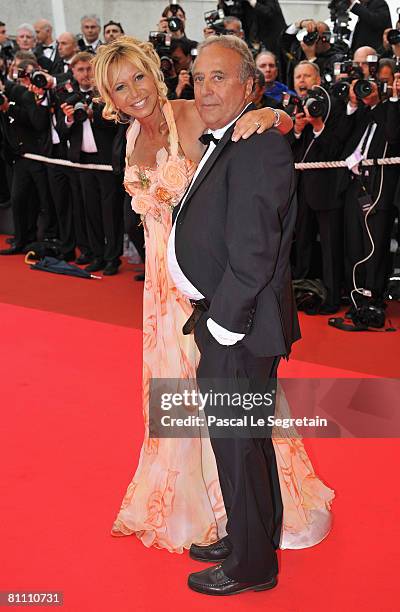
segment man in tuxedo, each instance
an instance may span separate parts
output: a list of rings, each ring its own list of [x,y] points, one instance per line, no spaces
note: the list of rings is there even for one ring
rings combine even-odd
[[[343,203],[337,196],[337,172],[331,169],[323,170],[299,171],[297,179],[298,211],[295,230],[296,238],[294,246],[295,264],[293,272],[294,279],[306,279],[319,277],[322,270],[322,281],[328,293],[326,302],[320,309],[320,314],[333,314],[339,310],[343,260]],[[301,113],[296,109],[292,148],[296,162],[325,161],[336,159],[342,152],[343,140],[338,137],[337,128],[345,111],[345,103],[332,97],[330,111],[322,116],[312,117],[305,107]],[[321,80],[318,65],[304,60],[296,66],[294,72],[294,84],[296,92],[300,99],[304,99],[312,88],[320,85]],[[321,271],[315,268],[315,252],[317,231],[319,233],[322,259]]]
[[[346,288],[349,293],[353,288],[353,271],[356,264],[371,254],[368,259],[355,268],[355,281],[358,286],[367,292],[363,295],[356,294],[356,302],[359,307],[364,302],[382,307],[384,293],[390,268],[390,239],[394,216],[393,202],[398,178],[398,169],[394,166],[360,166],[358,162],[363,158],[397,157],[400,153],[397,119],[393,113],[399,102],[381,101],[376,83],[371,83],[372,93],[359,102],[351,85],[347,114],[343,123],[348,135],[342,156],[347,161],[349,170],[340,170],[339,193],[344,205],[344,267]],[[369,232],[374,243],[373,254]],[[366,226],[366,216],[368,212],[367,220],[368,232]]]
[[[86,223],[89,246],[94,258],[87,268],[89,272],[103,271],[104,275],[115,275],[121,263],[123,239],[123,209],[121,201],[121,185],[116,176],[109,171],[84,169],[86,170],[76,170],[74,174],[79,176],[84,205],[84,213],[75,225],[77,239],[80,234],[80,242],[77,243],[83,251],[87,250],[87,244],[81,248]],[[68,156],[71,161],[86,164],[100,164],[111,165],[113,141],[117,131],[116,125],[104,119],[102,113],[104,105],[93,101],[91,54],[87,52],[79,52],[73,58],[71,65],[75,81],[74,92],[75,96],[73,100],[69,98],[60,106],[65,117],[60,116],[57,126],[62,139],[66,138],[69,144]],[[77,113],[75,105],[83,102],[84,109]]]
[[[101,27],[100,20],[98,16],[94,14],[84,15],[81,19],[81,29],[82,37],[78,41],[79,49],[82,51],[86,51],[95,54],[101,44],[103,44],[99,37],[100,35]]]
[[[244,379],[252,390],[263,391],[270,379],[275,379],[280,356],[288,356],[293,342],[300,337],[292,290],[289,257],[296,212],[293,163],[288,142],[274,130],[234,144],[231,139],[236,120],[253,106],[249,104],[256,67],[247,45],[236,36],[208,37],[199,48],[199,54],[194,66],[195,100],[199,112],[210,133],[204,136],[210,143],[175,216],[168,246],[169,271],[178,289],[193,301],[194,313],[184,327],[185,334],[192,328],[201,354],[197,377],[200,390],[210,390],[208,379],[216,381],[213,390],[219,392],[226,382],[236,389]],[[217,463],[223,496],[228,518],[227,529],[228,537],[208,547],[191,546],[191,557],[205,561],[223,561],[220,565],[189,575],[189,587],[204,594],[225,595],[251,590],[265,590],[275,587],[278,568],[276,553],[281,533],[282,508],[275,456],[270,436],[257,437],[251,431],[243,438],[235,437],[231,428],[228,438],[210,436]]]
[[[58,63],[60,59],[57,46],[57,42],[53,39],[52,25],[47,19],[41,19],[34,23],[37,45],[34,52],[38,60],[44,56],[51,64],[49,65],[50,71],[53,75],[53,66]]]
[[[58,36],[57,40],[59,57],[57,61],[54,65],[51,73],[56,79],[57,85],[73,78],[73,76],[70,64],[73,57],[78,50],[77,41],[75,35],[70,32],[64,32]]]
[[[391,19],[389,7],[385,0],[348,0],[351,12],[359,17],[351,37],[351,51],[353,52],[361,46],[370,46],[378,49],[382,43],[382,39],[384,30],[391,27]]]

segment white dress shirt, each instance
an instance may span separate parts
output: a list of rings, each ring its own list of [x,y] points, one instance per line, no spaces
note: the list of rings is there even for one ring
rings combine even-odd
[[[355,174],[360,175],[359,166],[359,162],[364,159],[367,159],[369,149],[377,127],[377,124],[374,122],[371,127],[367,126],[363,135],[353,154],[349,156],[346,160],[349,169]],[[347,109],[347,115],[351,115],[358,109],[353,107],[348,102]],[[361,151],[363,147],[364,141],[368,133],[368,138],[362,154],[361,155]],[[376,105],[371,107],[371,110],[376,107]]]
[[[87,153],[97,153],[98,151],[92,128],[90,119],[88,118],[83,122],[82,126],[83,130],[82,135],[82,140],[81,151]],[[73,116],[69,118],[67,117],[65,118],[66,124],[70,126],[74,121]],[[84,94],[84,90],[80,90],[83,92]]]
[[[56,53],[57,46],[56,42],[52,42],[51,44],[46,47],[48,48],[43,49],[43,54],[44,56],[52,61],[54,61],[54,60]]]
[[[176,257],[175,246],[175,239],[176,221],[185,204],[187,195],[199,174],[216,147],[215,143],[211,141],[197,168],[190,185],[186,192],[180,205],[180,208],[169,238],[167,249],[167,258],[169,273],[177,288],[180,292],[191,300],[200,300],[205,297],[192,284],[184,274],[179,265]],[[219,343],[226,346],[235,344],[244,337],[244,334],[228,331],[210,318],[207,321],[207,326],[210,332]],[[222,128],[215,130],[208,130],[216,139],[220,140],[228,129],[237,121],[239,116]]]

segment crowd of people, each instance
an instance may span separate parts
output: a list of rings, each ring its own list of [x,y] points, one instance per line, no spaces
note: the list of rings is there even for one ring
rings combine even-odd
[[[400,155],[400,21],[393,28],[386,0],[332,1],[333,26],[308,18],[286,25],[278,0],[244,0],[240,2],[216,2],[216,10],[205,14],[204,37],[230,34],[245,40],[253,54],[257,69],[252,96],[256,108],[270,107],[284,110],[292,116],[294,128],[288,137],[296,162],[347,160],[347,168],[298,171],[297,184],[298,211],[292,255],[293,279],[320,279],[322,295],[317,311],[323,314],[335,313],[346,296],[357,286],[357,306],[363,303],[384,309],[386,287],[393,265],[390,248],[400,201],[399,166],[364,166],[359,163],[364,158],[394,157]],[[93,81],[92,60],[98,49],[124,34],[123,25],[112,20],[102,26],[97,15],[84,15],[81,20],[81,33],[63,32],[54,40],[51,22],[41,18],[33,25],[23,23],[17,28],[15,40],[8,37],[5,23],[0,22],[0,207],[12,209],[15,233],[8,248],[0,251],[1,256],[22,253],[38,239],[61,258],[81,264],[91,273],[102,269],[105,276],[118,273],[126,232],[144,261],[145,255],[143,232],[139,216],[130,209],[130,197],[123,188],[127,118],[122,115],[115,124],[102,116],[103,106]],[[160,18],[158,30],[148,34],[158,54],[170,100],[195,98],[192,69],[198,43],[185,36],[186,22],[189,18],[180,4],[168,4]],[[81,164],[76,167],[40,161],[24,155],[33,154]],[[343,28],[343,14],[356,14],[356,28],[351,32]]]

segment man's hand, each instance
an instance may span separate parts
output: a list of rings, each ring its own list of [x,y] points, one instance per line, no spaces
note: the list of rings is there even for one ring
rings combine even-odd
[[[168,33],[168,22],[166,18],[164,17],[162,17],[159,22],[158,25],[158,29],[161,33],[162,32]]]
[[[257,0],[247,0],[248,3],[254,8],[256,6],[257,2]]]
[[[4,102],[3,103],[0,107],[0,112],[7,112],[9,108],[9,101],[7,97],[1,92],[2,97],[4,98]]]
[[[61,104],[61,108],[66,117],[68,122],[71,123],[73,122],[73,118],[74,108],[73,106],[66,103],[62,103],[64,104]]]
[[[307,108],[304,108],[304,113],[307,119],[308,124],[312,125],[313,127],[314,132],[319,132],[323,130],[324,126],[324,122],[322,118],[322,117],[311,117]]]
[[[178,83],[175,91],[177,98],[180,98],[186,86],[191,86],[190,79],[190,73],[185,70],[181,70],[178,77]]]
[[[316,30],[316,23],[314,20],[310,19],[303,19],[296,23],[296,26],[300,29],[306,29],[308,33],[310,33]]]
[[[304,113],[300,113],[296,112],[294,122],[295,120],[294,127],[294,132],[297,134],[301,134],[304,129],[309,122],[307,117]]]
[[[354,89],[354,85],[356,82],[357,81],[352,81],[351,85],[350,83],[349,94],[349,105],[353,108],[358,108],[358,100],[355,94]]]
[[[210,36],[215,35],[215,31],[211,28],[209,27],[205,27],[203,30],[203,35],[205,39],[209,37]]]

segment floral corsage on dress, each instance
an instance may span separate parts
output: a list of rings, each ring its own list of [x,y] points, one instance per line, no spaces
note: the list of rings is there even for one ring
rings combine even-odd
[[[153,169],[134,165],[126,168],[124,182],[125,189],[132,197],[132,208],[141,216],[143,223],[148,214],[152,215],[157,221],[162,222],[164,211],[172,212],[173,208],[178,204],[186,188],[193,173],[194,166],[193,162],[189,162],[185,159],[169,155],[165,149],[161,149],[157,154],[156,159],[157,166]]]

